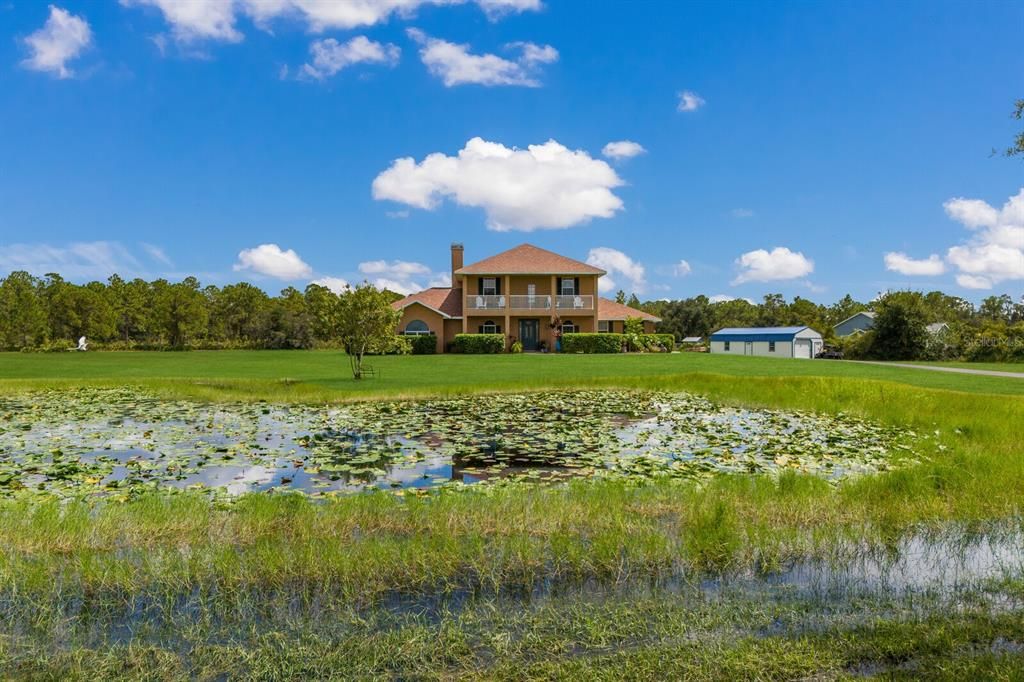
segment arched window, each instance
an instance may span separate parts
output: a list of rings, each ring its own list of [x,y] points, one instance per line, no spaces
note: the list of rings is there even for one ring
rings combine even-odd
[[[563,321],[561,326],[561,330],[563,334],[568,333],[578,333],[580,328],[570,320]]]
[[[405,335],[426,335],[432,333],[425,322],[417,319],[409,322],[405,330]]]
[[[484,324],[480,325],[479,329],[479,333],[486,334],[492,334],[501,333],[501,327],[491,320],[487,320]]]

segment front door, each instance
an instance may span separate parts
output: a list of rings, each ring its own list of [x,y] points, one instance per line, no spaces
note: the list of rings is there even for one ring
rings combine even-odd
[[[539,320],[535,319],[524,319],[519,321],[519,339],[523,346],[524,351],[536,351],[538,347],[539,333]]]

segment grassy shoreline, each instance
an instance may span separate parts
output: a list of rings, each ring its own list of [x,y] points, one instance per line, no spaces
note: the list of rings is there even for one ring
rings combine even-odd
[[[722,476],[707,483],[595,481],[552,487],[527,486],[448,492],[421,499],[400,499],[384,494],[349,496],[318,503],[295,495],[249,495],[226,507],[194,494],[146,496],[126,503],[59,504],[0,501],[0,600],[8,637],[0,637],[0,670],[26,677],[180,678],[187,675],[296,678],[329,673],[324,660],[365,678],[383,675],[448,678],[607,677],[787,677],[816,674],[842,676],[882,661],[881,675],[912,659],[920,671],[1005,675],[1021,664],[1021,651],[992,653],[993,642],[1024,638],[1020,605],[999,616],[982,606],[950,612],[943,604],[921,612],[851,604],[856,617],[815,632],[770,628],[776,606],[749,600],[735,603],[709,597],[705,608],[692,607],[690,589],[659,594],[655,602],[608,597],[589,613],[579,597],[557,602],[543,619],[544,599],[500,625],[492,616],[512,608],[502,594],[533,592],[537,585],[627,587],[695,575],[769,572],[803,560],[843,563],[866,549],[891,553],[908,534],[942,533],[954,524],[966,534],[985,533],[1001,522],[1019,530],[1024,486],[1020,425],[1024,419],[1024,396],[981,393],[976,383],[961,391],[847,376],[741,376],[723,373],[578,377],[525,376],[508,382],[427,377],[410,387],[376,384],[358,394],[304,373],[296,382],[279,382],[265,366],[259,378],[201,376],[169,380],[137,376],[130,381],[162,395],[207,400],[261,399],[318,403],[348,400],[559,388],[569,385],[686,390],[731,404],[836,413],[844,411],[937,435],[917,466],[831,485],[810,476]],[[68,603],[87,610],[102,632],[116,632],[133,603],[149,603],[158,622],[193,597],[199,602],[175,628],[188,636],[187,656],[177,644],[89,637],[79,632],[80,612],[67,612]],[[431,600],[464,593],[478,594],[462,609],[372,632],[359,628],[397,594]],[[273,622],[272,633],[236,632],[241,644],[218,643],[210,625],[230,605],[293,614]],[[710,622],[708,612],[728,602],[746,614],[737,621],[754,634],[735,636],[712,628],[691,637],[683,621]],[[35,378],[2,381],[5,390],[127,382],[129,378]],[[348,629],[326,633],[315,604],[360,606]],[[559,653],[547,660],[536,657],[546,644]],[[834,608],[834,602],[816,602],[799,609]]]

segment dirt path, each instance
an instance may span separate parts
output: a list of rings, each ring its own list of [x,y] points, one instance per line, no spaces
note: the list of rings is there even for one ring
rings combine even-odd
[[[1024,373],[1009,372],[1003,371],[941,366],[912,364],[893,362],[871,361],[847,361],[850,362],[857,362],[863,364],[870,364],[884,366],[926,370],[976,375],[1020,379],[1024,379]]]

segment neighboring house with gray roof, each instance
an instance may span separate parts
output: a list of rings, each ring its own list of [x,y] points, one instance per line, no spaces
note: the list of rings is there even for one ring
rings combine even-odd
[[[861,311],[847,318],[833,327],[834,333],[836,337],[843,337],[867,331],[873,327],[876,313],[868,311]]]

